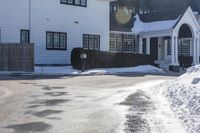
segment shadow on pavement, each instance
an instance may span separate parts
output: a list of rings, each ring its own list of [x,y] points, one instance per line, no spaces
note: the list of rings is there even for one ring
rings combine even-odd
[[[57,114],[59,114],[63,112],[64,111],[58,110],[53,110],[49,109],[51,110],[46,110],[34,113],[33,115],[39,117],[46,117],[50,115]]]
[[[48,124],[43,122],[30,122],[32,123],[28,123],[20,124],[10,125],[4,128],[9,128],[14,130],[14,133],[20,133],[35,132],[44,132],[51,128],[51,125]]]
[[[63,103],[69,102],[71,100],[67,99],[46,99],[44,100],[33,101],[28,104],[33,104],[27,108],[34,108],[44,106],[57,106]]]

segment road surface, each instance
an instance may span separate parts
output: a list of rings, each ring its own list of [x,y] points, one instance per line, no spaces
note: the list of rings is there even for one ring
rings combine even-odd
[[[14,76],[10,77],[2,76],[0,78],[0,129],[1,133],[75,133],[120,133],[123,128],[127,132],[139,133],[141,130],[128,130],[124,126],[127,120],[127,109],[130,107],[121,104],[131,93],[134,97],[132,99],[136,98],[142,100],[140,95],[147,95],[137,91],[135,87],[150,81],[173,80],[177,76],[154,75],[135,74],[130,75],[108,75],[94,76],[58,77],[28,77]],[[141,103],[145,103],[145,106],[150,106],[151,102],[145,101],[137,101]],[[142,133],[150,132],[149,125],[146,125],[147,128]],[[135,128],[132,122],[131,126],[135,129],[138,123],[135,123]],[[139,124],[140,127],[143,124]],[[137,119],[132,119],[133,121]],[[138,119],[142,118],[137,117]],[[133,104],[129,106],[135,105]]]

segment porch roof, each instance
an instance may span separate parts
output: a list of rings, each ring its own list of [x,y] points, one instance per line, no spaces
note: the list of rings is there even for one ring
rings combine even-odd
[[[135,18],[134,27],[133,25],[132,32],[133,32],[137,34],[138,34],[146,32],[164,31],[172,29],[176,24],[179,20],[181,16],[182,15],[177,16],[177,18],[170,20],[152,21],[154,22],[144,22],[140,19],[139,15],[136,15]]]
[[[132,33],[133,32],[137,34],[138,34],[150,32],[156,33],[154,32],[168,31],[174,28],[174,27],[179,21],[187,9],[185,8],[181,8],[183,9],[173,9],[156,12],[151,12],[146,14],[142,14],[136,15],[133,21],[134,21],[134,25],[132,29]]]

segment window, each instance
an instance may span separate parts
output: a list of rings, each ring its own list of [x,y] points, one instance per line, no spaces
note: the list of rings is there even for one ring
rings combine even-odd
[[[28,30],[21,30],[20,35],[20,42],[23,43],[29,43],[30,41],[30,31]]]
[[[134,49],[134,35],[124,34],[123,35],[123,52],[129,53],[133,53]]]
[[[143,54],[146,54],[146,49],[147,51],[146,44],[146,43],[141,44],[144,46],[142,48]]]
[[[183,38],[185,39],[181,39],[179,40],[178,49],[178,54],[182,56],[190,56],[190,39]]]
[[[171,55],[171,39],[168,39],[167,42],[167,55]]]
[[[116,41],[114,41],[110,40],[110,51],[111,51],[115,52],[116,50]]]
[[[46,35],[46,49],[51,50],[66,50],[67,48],[67,33],[57,32],[47,32]]]
[[[83,48],[93,50],[100,50],[100,35],[94,35],[84,34],[83,37]]]
[[[116,52],[123,52],[122,46],[123,42],[123,35],[121,34],[116,34]]]
[[[87,0],[60,0],[61,5],[62,4],[66,4],[78,6],[86,7],[87,5]]]
[[[66,49],[66,43],[67,45],[66,38],[66,34],[64,33],[60,33],[60,48],[62,49]]]
[[[99,41],[100,43],[100,37],[98,36],[94,36],[94,46],[95,50],[100,50],[100,46]]]
[[[115,52],[116,50],[116,34],[114,33],[110,33],[110,51]]]
[[[135,53],[136,49],[136,42],[135,35],[131,34],[126,34],[114,33],[110,33],[110,51],[113,52],[118,52],[131,53]]]

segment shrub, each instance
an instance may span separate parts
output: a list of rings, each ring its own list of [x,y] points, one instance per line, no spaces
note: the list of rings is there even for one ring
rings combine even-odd
[[[118,53],[106,52],[90,50],[86,50],[82,48],[75,48],[72,50],[71,57],[71,65],[76,69],[81,69],[81,64],[82,62],[80,58],[80,55],[83,53],[87,54],[87,58],[85,61],[86,65],[86,69],[97,68],[104,68],[123,67],[131,67],[140,65],[144,65],[149,64],[154,65],[154,61],[151,55],[145,55],[129,53]]]

